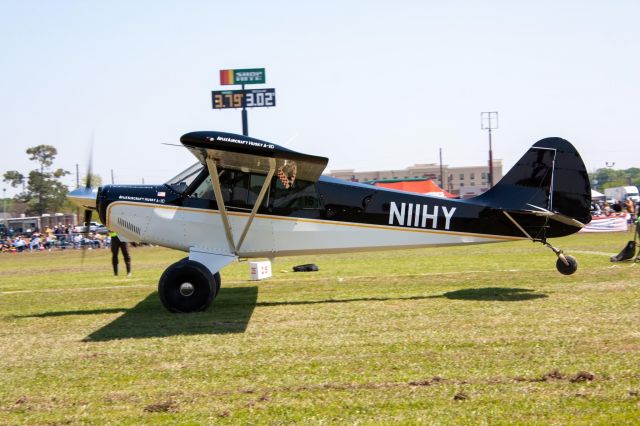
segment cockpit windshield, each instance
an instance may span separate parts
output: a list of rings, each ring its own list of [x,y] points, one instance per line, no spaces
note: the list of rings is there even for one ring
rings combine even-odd
[[[172,188],[175,192],[183,193],[196,178],[200,173],[204,167],[200,162],[197,162],[165,183],[167,185]]]

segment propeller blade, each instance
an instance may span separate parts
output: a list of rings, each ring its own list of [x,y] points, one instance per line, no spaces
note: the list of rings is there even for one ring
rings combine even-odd
[[[91,221],[92,214],[92,210],[88,209],[87,208],[84,212],[84,223],[86,227],[85,232],[87,232],[88,234],[89,229],[89,225]]]
[[[91,189],[92,177],[93,179],[92,173],[93,151],[94,137],[92,132],[89,150],[89,158],[87,171],[86,178],[86,183],[85,188],[87,189]]]
[[[92,214],[92,210],[88,209],[84,210],[83,232],[81,232],[82,239],[81,242],[82,254],[81,259],[81,263],[84,263],[85,258],[86,254],[86,244],[84,240],[88,237],[90,230],[90,225]],[[91,139],[89,149],[89,157],[87,170],[86,177],[85,192],[89,192],[92,191],[92,187],[91,187],[93,175],[92,171],[93,153],[94,135],[92,132]]]

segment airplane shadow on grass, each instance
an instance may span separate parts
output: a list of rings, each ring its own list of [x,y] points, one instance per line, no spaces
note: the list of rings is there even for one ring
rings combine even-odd
[[[340,299],[329,299],[309,301],[289,301],[257,302],[258,286],[250,287],[223,288],[209,311],[187,314],[174,314],[167,312],[161,304],[156,291],[150,294],[133,308],[116,308],[89,310],[47,312],[40,314],[30,315],[26,317],[51,317],[71,315],[93,315],[123,312],[121,316],[110,323],[87,336],[83,341],[106,341],[130,338],[149,338],[182,335],[244,333],[256,306],[262,307],[363,302],[372,302],[398,300],[415,300],[438,299],[515,302],[546,298],[546,293],[535,293],[533,289],[492,287],[455,290],[438,295],[398,297],[371,297]]]
[[[531,289],[521,288],[488,287],[486,288],[480,288],[464,289],[445,293],[439,296],[431,296],[435,298],[440,297],[457,300],[495,301],[523,301],[549,297],[543,293],[538,293]]]
[[[63,311],[48,312],[32,315],[27,315],[23,317],[53,317],[73,315],[92,315],[109,314],[122,312],[123,314],[108,324],[92,333],[83,340],[88,342],[95,341],[106,341],[130,338],[150,338],[183,335],[244,333],[252,315],[257,302],[258,290],[257,286],[250,287],[222,288],[211,308],[207,311],[188,314],[179,314],[169,313],[161,304],[157,292],[153,292],[132,308],[114,308],[87,310]]]
[[[378,302],[385,301],[438,299],[443,298],[454,300],[498,301],[510,302],[523,301],[549,297],[543,293],[536,293],[535,290],[522,288],[513,288],[489,287],[487,288],[478,288],[458,290],[444,293],[440,295],[418,296],[396,297],[369,297],[342,299],[330,299],[310,301],[286,301],[264,302],[258,302],[257,306],[267,307],[272,306],[295,305],[326,304],[360,302]]]
[[[162,306],[156,291],[152,293],[134,307],[125,311],[122,316],[86,337],[84,341],[104,341],[127,338],[140,338],[163,337],[178,335],[221,334],[241,333],[245,332],[256,305],[258,290],[257,286],[250,287],[222,288],[211,308],[207,311],[188,314],[176,314],[167,312]]]

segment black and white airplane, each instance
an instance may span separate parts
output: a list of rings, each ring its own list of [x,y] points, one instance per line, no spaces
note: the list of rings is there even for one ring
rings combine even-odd
[[[562,274],[571,274],[577,270],[577,261],[548,243],[546,239],[574,234],[590,221],[590,183],[581,157],[569,142],[560,138],[546,138],[533,145],[510,171],[490,191],[471,199],[448,199],[404,192],[321,176],[328,162],[327,158],[299,153],[265,141],[229,133],[204,131],[188,133],[181,137],[181,142],[199,161],[163,185],[106,185],[93,192],[88,188],[75,190],[68,195],[69,199],[83,208],[97,212],[102,222],[125,241],[150,243],[188,252],[188,257],[168,267],[159,280],[159,296],[165,307],[174,313],[206,310],[220,289],[220,269],[239,258],[271,258],[282,256],[486,243],[527,239],[544,244],[558,256],[556,267]]]

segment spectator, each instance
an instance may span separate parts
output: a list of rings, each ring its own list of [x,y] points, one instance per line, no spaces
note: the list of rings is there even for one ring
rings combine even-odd
[[[3,252],[11,252],[15,251],[15,247],[14,249],[12,239],[8,238],[7,239],[3,241],[1,247],[0,245],[0,250]]]
[[[31,253],[34,249],[39,250],[40,248],[40,243],[41,241],[40,234],[36,232],[32,236],[29,245],[29,249]]]
[[[56,246],[56,237],[52,234],[50,234],[46,236],[44,244],[44,249],[46,249],[50,252],[52,248]]]
[[[122,242],[119,238],[115,232],[110,232],[109,235],[111,240],[112,264],[115,277],[118,275],[118,251],[122,250],[127,272],[127,277],[131,277],[131,259],[128,250],[126,242]]]
[[[59,225],[54,227],[54,231],[53,232],[57,240],[60,241],[62,240],[63,232],[62,226],[60,223]]]
[[[635,222],[637,217],[636,212],[636,208],[635,204],[632,199],[627,199],[625,203],[625,206],[630,216],[629,221],[630,225],[631,224]]]
[[[17,236],[13,243],[13,245],[17,252],[21,252],[25,250],[26,246],[26,242],[23,240],[21,236]]]

